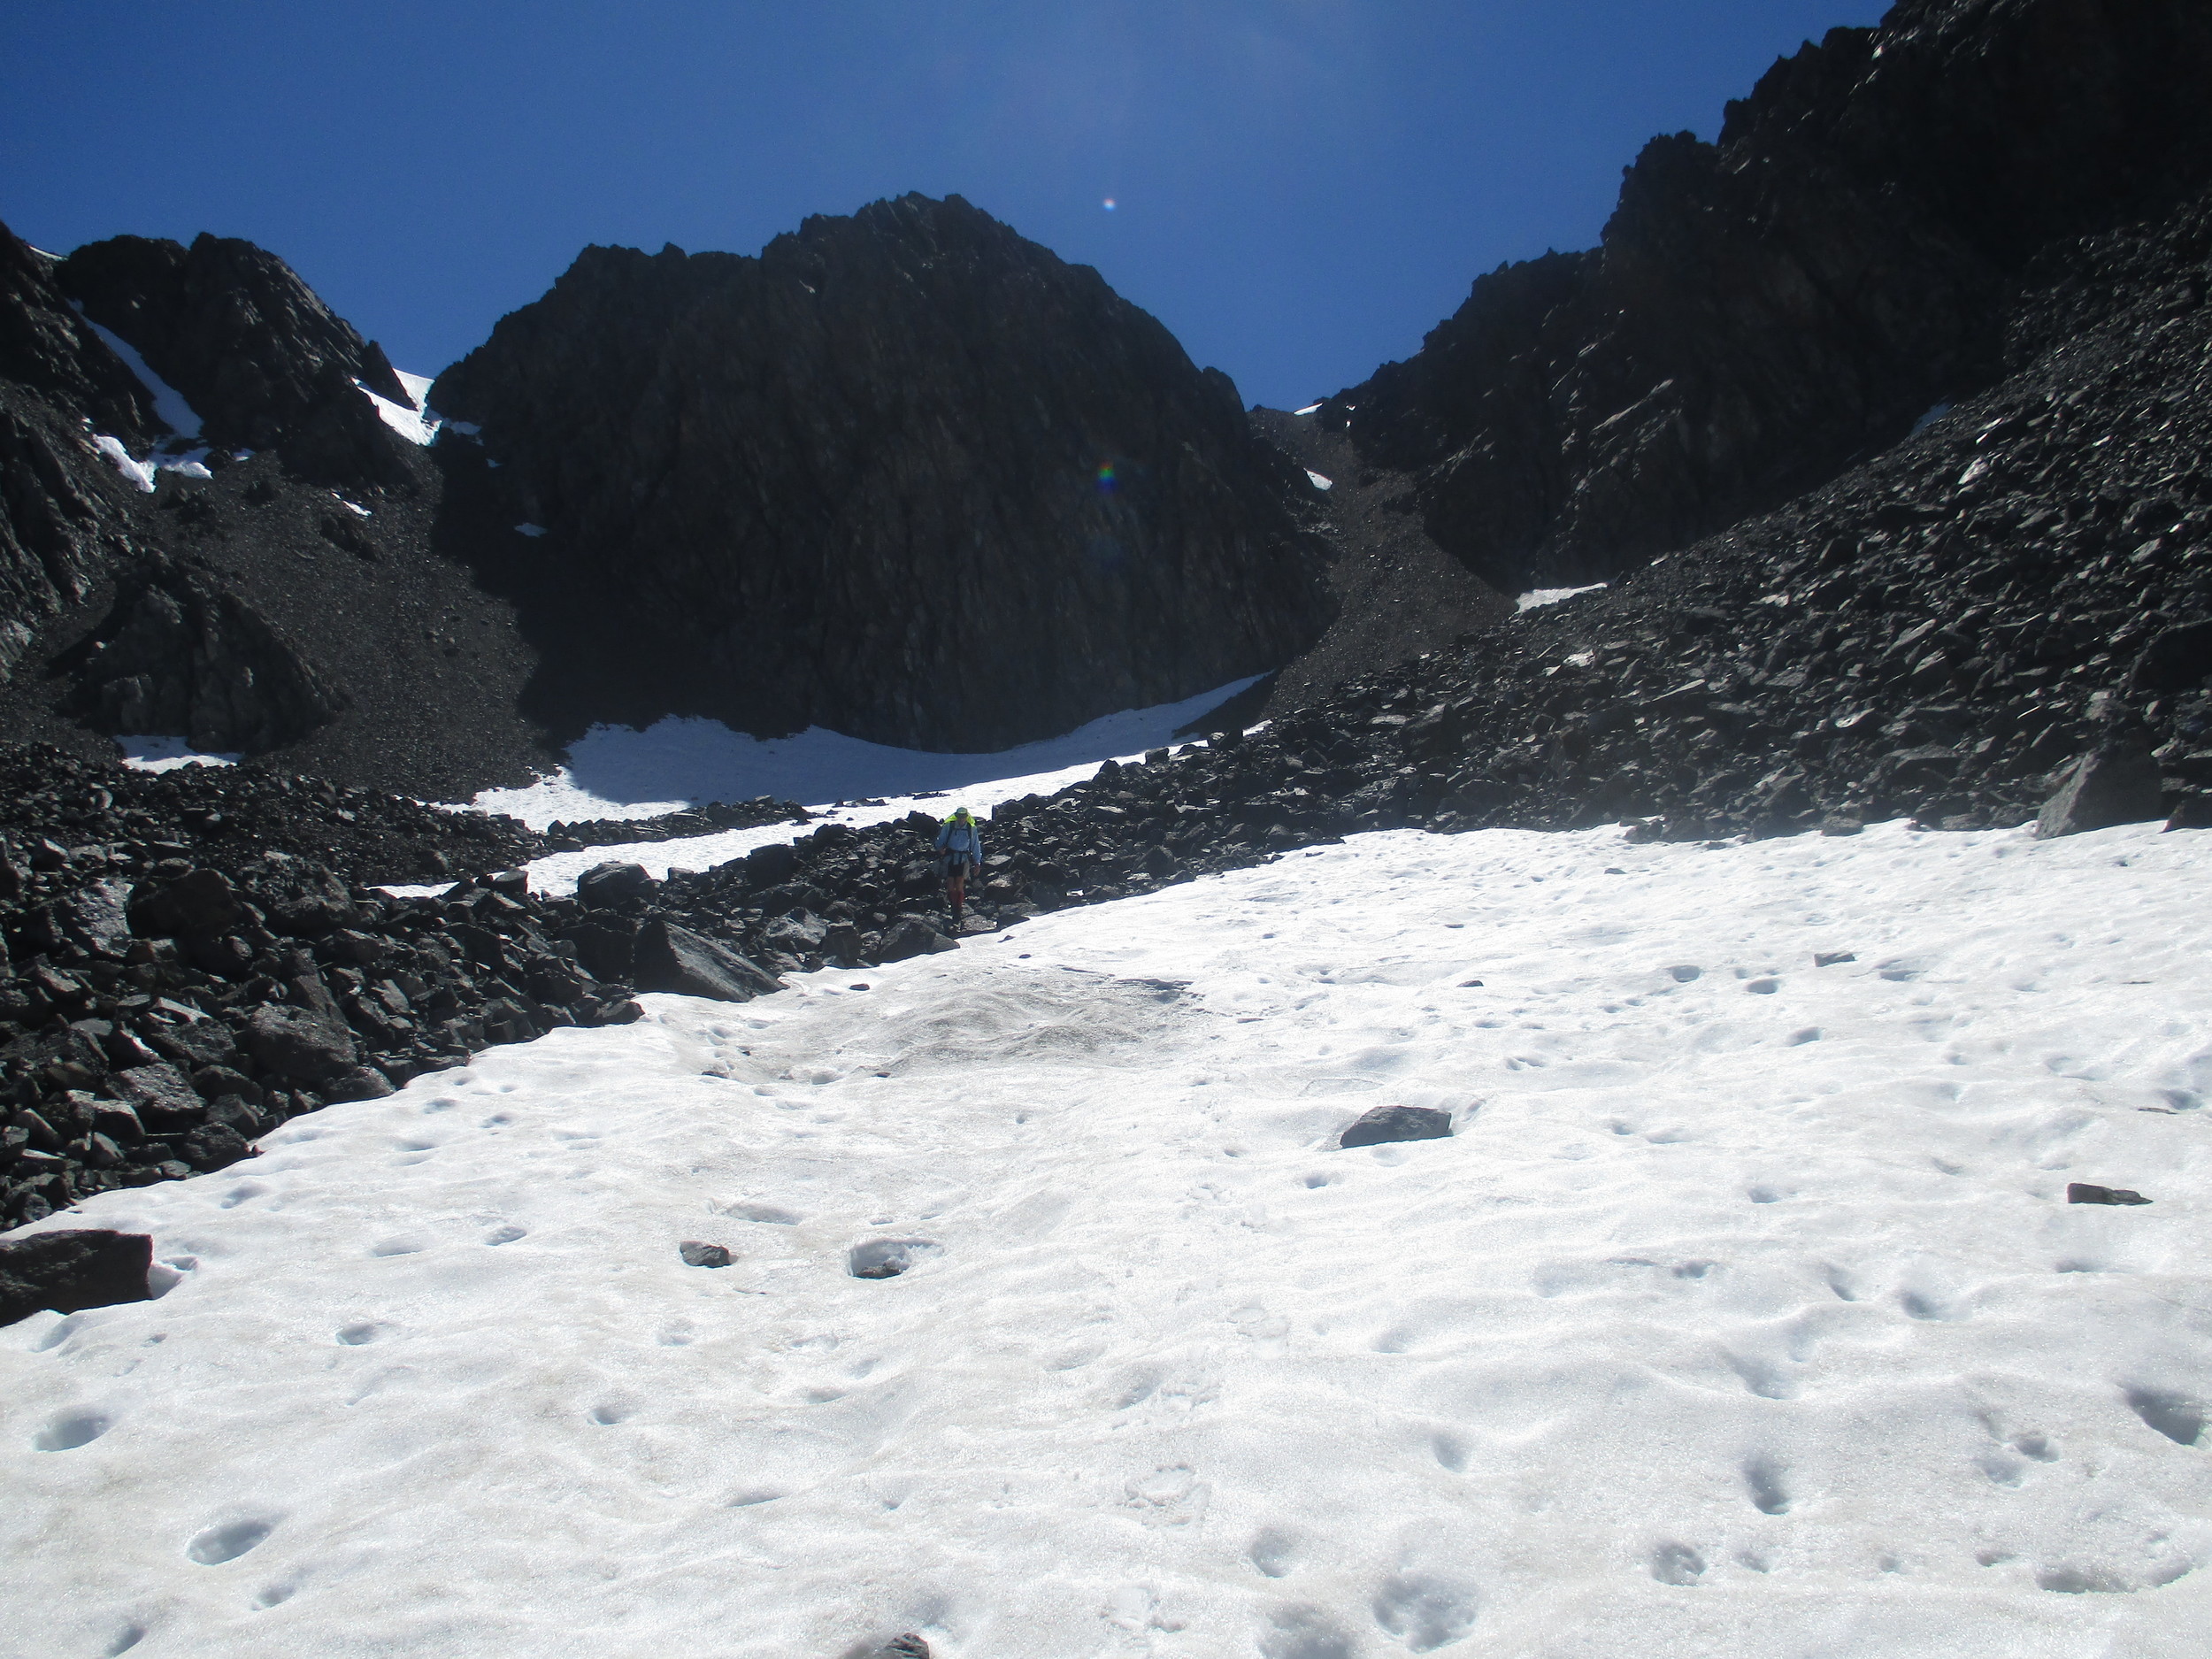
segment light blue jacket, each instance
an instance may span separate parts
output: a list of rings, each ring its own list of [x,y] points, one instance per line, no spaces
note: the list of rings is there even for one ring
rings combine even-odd
[[[961,855],[980,866],[983,857],[979,825],[972,820],[964,824],[949,818],[941,823],[934,845],[938,850]]]

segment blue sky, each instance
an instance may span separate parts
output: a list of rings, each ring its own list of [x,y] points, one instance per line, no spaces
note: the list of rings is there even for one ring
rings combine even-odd
[[[1380,362],[1404,356],[1498,262],[1594,242],[1627,162],[1655,132],[1716,133],[1724,104],[1809,35],[1879,19],[1882,5],[1833,0],[1132,0],[1121,4],[787,0],[773,4],[380,0],[376,5],[232,0],[211,7],[18,0],[0,11],[0,218],[33,243],[59,251],[111,234],[242,235],[278,252],[404,368],[433,373],[480,341],[501,314],[538,296],[588,242],[753,251],[803,218],[911,190],[962,194],[1160,316],[1198,362],[1225,368],[1251,402],[1293,406],[1361,380]]]

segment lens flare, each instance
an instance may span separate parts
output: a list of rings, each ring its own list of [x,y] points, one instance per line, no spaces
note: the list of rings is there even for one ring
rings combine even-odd
[[[1102,492],[1111,492],[1117,486],[1117,473],[1115,466],[1110,463],[1101,463],[1096,469],[1096,480],[1098,488]]]
[[[1103,199],[1102,205],[1103,211],[1110,212],[1116,211],[1117,207],[1117,202],[1116,198],[1110,196]]]

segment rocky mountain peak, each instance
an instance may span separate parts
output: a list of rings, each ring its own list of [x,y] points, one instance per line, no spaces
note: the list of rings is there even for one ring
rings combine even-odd
[[[565,720],[707,713],[758,731],[822,724],[879,741],[946,748],[995,748],[1063,731],[1113,710],[1167,701],[1277,665],[1317,633],[1328,603],[1291,512],[1300,475],[1252,431],[1227,377],[1199,371],[1160,323],[1115,295],[1094,271],[1066,264],[962,200],[906,196],[842,218],[812,218],[756,257],[595,248],[433,388],[441,412],[481,426],[495,519],[544,527],[506,572],[549,656],[540,692]]]
[[[1520,265],[1484,278],[1415,357],[1340,395],[1325,411],[1377,464],[1416,472],[1430,534],[1485,576],[1509,588],[1595,580],[1793,495],[1904,434],[1927,408],[1994,382],[2035,347],[2006,322],[2039,251],[2187,194],[2212,173],[2212,134],[2200,91],[2212,68],[2212,12],[2158,0],[1908,0],[1874,29],[1839,29],[1776,65],[1729,113],[1717,145],[1684,133],[1654,140],[1630,170],[1598,250]]]
[[[207,440],[228,448],[273,449],[327,402],[334,381],[358,380],[388,400],[414,407],[382,351],[335,314],[281,258],[248,242],[202,234],[188,247],[169,240],[122,235],[80,247],[57,268],[61,287],[90,319],[132,344],[153,372],[177,389],[201,416]]]
[[[149,393],[70,307],[55,275],[62,261],[34,250],[0,224],[0,379],[15,381],[35,394],[81,406],[102,430],[134,438],[162,429]]]

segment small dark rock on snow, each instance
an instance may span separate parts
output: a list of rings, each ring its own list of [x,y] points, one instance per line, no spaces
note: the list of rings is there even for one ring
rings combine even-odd
[[[679,1246],[682,1260],[688,1265],[704,1268],[720,1268],[731,1265],[734,1259],[730,1250],[723,1245],[696,1240],[685,1240]]]
[[[2113,1188],[2093,1184],[2076,1182],[2068,1184],[2067,1201],[2070,1205],[2083,1203],[2123,1206],[2144,1205],[2154,1202],[2131,1189]]]
[[[915,1255],[930,1251],[937,1248],[928,1240],[890,1239],[868,1240],[852,1247],[849,1253],[849,1271],[853,1277],[867,1279],[887,1279],[904,1274],[914,1263]]]
[[[1339,1147],[1346,1148],[1390,1142],[1449,1138],[1452,1133],[1450,1114],[1433,1109],[1394,1105],[1377,1108],[1364,1114],[1342,1132]]]
[[[931,1659],[931,1650],[926,1640],[918,1634],[907,1632],[885,1641],[864,1643],[848,1649],[842,1659]]]

